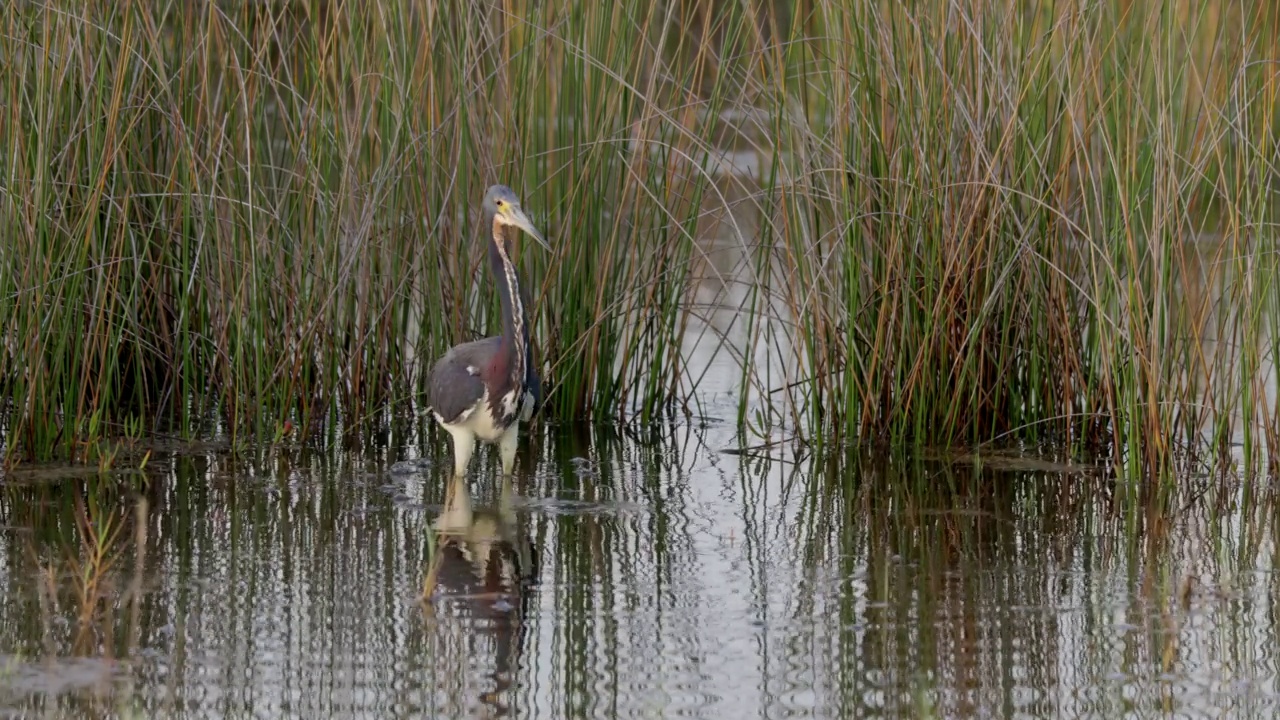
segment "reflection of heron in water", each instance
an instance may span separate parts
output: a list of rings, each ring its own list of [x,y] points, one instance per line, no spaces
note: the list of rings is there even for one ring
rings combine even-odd
[[[499,700],[512,686],[525,639],[524,619],[533,594],[527,591],[538,575],[537,558],[527,535],[517,522],[513,508],[510,481],[504,476],[497,508],[475,509],[463,476],[453,476],[445,508],[435,524],[440,537],[423,592],[429,601],[463,623],[465,634],[460,662],[468,663],[485,654],[489,647],[484,640],[491,640],[494,657],[493,687],[480,695],[480,700],[503,716],[510,710]]]

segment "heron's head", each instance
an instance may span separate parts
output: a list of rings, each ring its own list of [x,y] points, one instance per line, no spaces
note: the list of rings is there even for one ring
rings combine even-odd
[[[504,185],[493,185],[486,192],[483,203],[483,209],[486,216],[492,215],[494,223],[506,227],[518,228],[528,234],[544,248],[550,251],[550,247],[541,234],[533,224],[521,207],[519,199],[511,188]]]

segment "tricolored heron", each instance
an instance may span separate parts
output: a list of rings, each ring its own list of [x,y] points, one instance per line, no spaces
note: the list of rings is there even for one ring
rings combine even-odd
[[[517,269],[511,257],[518,230],[527,233],[549,251],[549,246],[524,212],[514,191],[505,185],[493,185],[486,191],[482,207],[482,230],[488,234],[488,256],[500,299],[502,331],[500,335],[458,345],[450,349],[433,367],[429,378],[428,404],[433,416],[451,436],[454,453],[455,476],[464,476],[477,440],[499,446],[503,475],[510,476],[514,465],[519,425],[529,420],[541,406],[541,383],[531,358],[526,294],[521,288]]]

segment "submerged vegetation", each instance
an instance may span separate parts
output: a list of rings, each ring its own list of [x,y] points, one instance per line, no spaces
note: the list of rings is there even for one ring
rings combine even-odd
[[[688,362],[693,342],[739,362],[739,422],[747,432],[930,443],[1052,440],[1110,454],[1138,473],[1166,469],[1179,452],[1242,446],[1255,461],[1280,442],[1280,414],[1274,387],[1276,193],[1280,190],[1280,15],[1273,2],[932,2],[672,3],[374,2],[209,3],[196,13],[179,3],[8,3],[0,14],[0,392],[7,402],[7,452],[37,457],[74,453],[106,429],[143,419],[151,430],[272,438],[287,421],[307,437],[332,426],[358,426],[415,401],[431,360],[451,344],[495,332],[496,310],[475,231],[479,195],[493,181],[515,186],[556,249],[520,258],[536,309],[536,351],[546,370],[549,417],[648,418],[696,409],[705,370]],[[730,323],[702,323],[721,307],[742,310]]]

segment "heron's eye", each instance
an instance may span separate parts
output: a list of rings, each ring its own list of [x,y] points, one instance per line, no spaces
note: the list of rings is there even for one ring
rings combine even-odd
[[[501,200],[497,200],[495,205],[499,208],[502,208],[506,204],[505,201]]]

